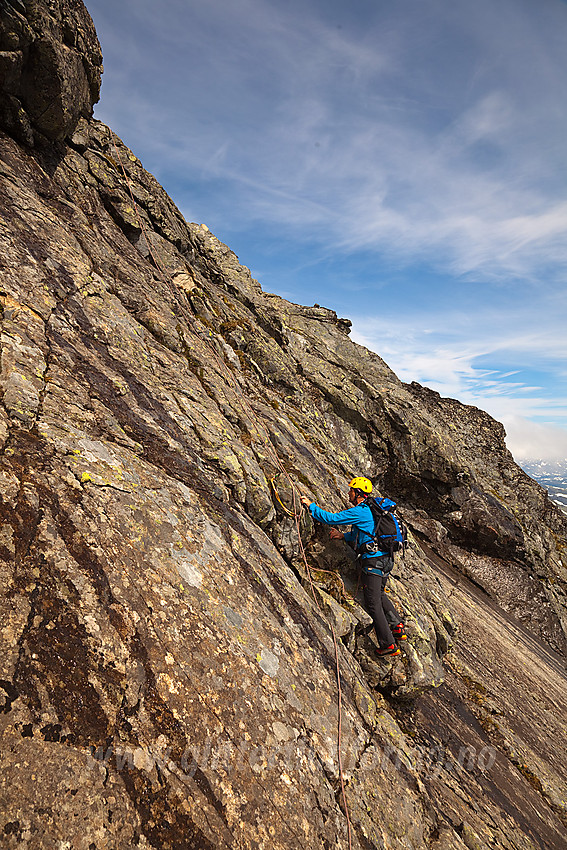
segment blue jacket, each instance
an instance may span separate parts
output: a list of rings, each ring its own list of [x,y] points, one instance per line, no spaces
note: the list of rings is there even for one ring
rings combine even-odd
[[[311,516],[317,521],[330,526],[351,525],[351,530],[344,535],[345,541],[350,544],[355,551],[365,544],[373,541],[373,537],[375,525],[372,512],[368,506],[363,503],[340,512],[332,513],[323,510],[314,503],[310,503],[309,509]],[[364,560],[381,556],[389,553],[380,551],[370,554],[363,552],[361,556],[364,565]]]

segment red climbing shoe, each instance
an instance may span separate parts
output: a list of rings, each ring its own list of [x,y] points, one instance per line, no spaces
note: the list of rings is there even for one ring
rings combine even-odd
[[[379,657],[387,657],[401,655],[401,651],[394,643],[389,646],[384,648],[379,648],[375,649],[375,654]]]
[[[394,639],[398,642],[407,640],[407,635],[405,631],[403,623],[398,624],[398,625],[390,627]]]

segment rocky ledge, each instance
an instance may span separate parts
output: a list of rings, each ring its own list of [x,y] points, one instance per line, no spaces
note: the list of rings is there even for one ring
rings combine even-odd
[[[1,373],[0,440],[0,700],[0,835],[6,848],[403,848],[560,848],[567,838],[565,800],[566,520],[539,486],[518,468],[505,448],[503,428],[484,413],[398,379],[380,357],[349,340],[349,322],[325,307],[300,307],[268,293],[204,225],[187,223],[163,190],[110,129],[89,117],[98,93],[101,55],[90,19],[80,0],[2,1],[1,61],[6,69],[0,114]],[[409,639],[401,657],[378,662],[348,553],[296,509],[300,491],[335,510],[343,506],[348,479],[355,471],[365,473],[400,504],[412,541],[391,582],[392,596],[405,617]],[[69,111],[64,99],[73,86],[80,94]]]

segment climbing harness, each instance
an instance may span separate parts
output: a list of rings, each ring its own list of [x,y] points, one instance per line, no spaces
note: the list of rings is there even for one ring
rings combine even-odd
[[[294,516],[300,550],[309,580],[314,601],[321,614],[323,613],[316,594],[311,573],[301,535],[300,523],[301,511],[298,507],[297,490],[289,474],[285,468],[270,439],[266,428],[264,427],[264,445],[270,453],[280,471],[287,479],[291,487],[293,499],[293,511],[286,509],[278,495],[274,480],[276,475],[270,480],[278,501],[288,515]],[[348,835],[348,848],[352,850],[352,831],[349,811],[346,795],[341,751],[342,739],[342,692],[338,643],[335,629],[332,624],[328,623],[332,634],[335,653],[338,700],[338,733],[337,752],[340,782]],[[108,127],[111,144],[115,152],[128,188],[136,218],[154,264],[172,293],[177,297],[178,293],[174,286],[170,275],[156,258],[139,212],[129,176],[126,170],[112,130]],[[208,348],[213,358],[232,387],[242,404],[242,409],[250,415],[253,421],[259,422],[258,416],[246,399],[232,374],[207,340],[203,338],[195,326],[194,316],[186,316],[188,323]]]

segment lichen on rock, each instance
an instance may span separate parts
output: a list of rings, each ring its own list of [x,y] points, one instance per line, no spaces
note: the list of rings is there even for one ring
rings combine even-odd
[[[161,187],[110,129],[90,117],[100,81],[101,57],[92,22],[80,0],[3,0],[0,65],[6,70],[1,114],[1,204],[0,609],[0,833],[4,846],[313,848],[349,846],[342,778],[354,848],[560,847],[565,839],[564,740],[566,616],[565,518],[508,455],[501,426],[482,412],[399,380],[379,356],[350,341],[347,321],[328,308],[299,306],[265,292],[238,258],[203,225],[187,223]],[[397,501],[410,530],[411,546],[397,562],[389,588],[407,626],[408,640],[401,657],[376,659],[370,619],[363,609],[355,562],[297,507],[301,491],[331,510],[342,507],[352,473],[362,472]]]

